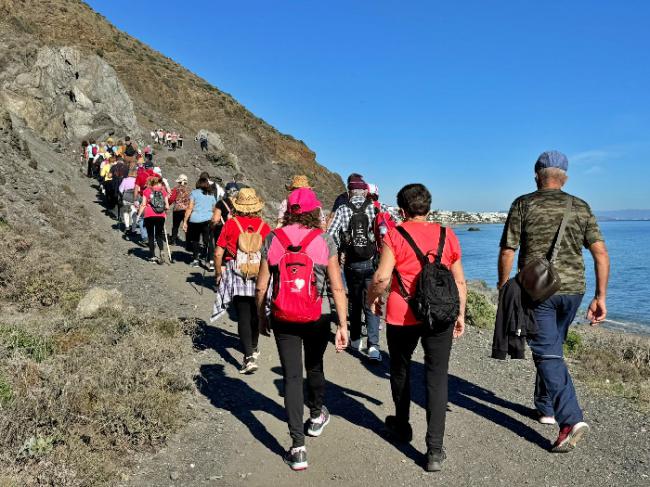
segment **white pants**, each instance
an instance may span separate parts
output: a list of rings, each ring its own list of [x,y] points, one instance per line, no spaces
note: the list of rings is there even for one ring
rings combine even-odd
[[[122,220],[125,226],[125,230],[130,230],[135,231],[136,210],[137,211],[133,205],[128,204],[122,207]]]

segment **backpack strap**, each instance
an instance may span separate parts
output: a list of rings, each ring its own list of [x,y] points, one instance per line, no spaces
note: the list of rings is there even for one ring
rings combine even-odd
[[[279,229],[276,229],[272,232],[278,240],[286,252],[292,245],[292,244],[286,233],[282,228],[277,228]]]
[[[265,223],[263,220],[262,220],[259,227],[255,233],[261,234],[262,229]]]
[[[428,260],[427,258],[420,249],[415,242],[411,236],[402,226],[397,226],[397,230],[411,247],[415,253],[418,259],[422,265]],[[443,244],[444,246],[444,241]]]
[[[301,250],[306,251],[307,247],[319,236],[323,233],[323,231],[319,229],[314,229],[306,235],[301,241],[298,246]]]
[[[242,233],[244,232],[243,228],[238,220],[238,218],[237,217],[233,217],[232,219],[235,223],[240,231],[240,233]]]
[[[314,229],[307,234],[300,242],[296,247],[288,237],[285,231],[281,228],[280,228],[273,231],[273,233],[278,239],[280,243],[283,247],[285,251],[296,252],[301,250],[305,250],[317,237],[323,233],[321,229]]]
[[[445,226],[441,226],[440,231],[438,247],[436,256],[435,257],[435,264],[440,265],[441,263],[443,253],[446,240],[446,232],[447,228]]]

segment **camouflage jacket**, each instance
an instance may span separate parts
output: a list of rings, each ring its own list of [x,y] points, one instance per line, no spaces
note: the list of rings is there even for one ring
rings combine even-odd
[[[581,247],[589,248],[595,242],[604,240],[594,216],[588,204],[582,200],[560,190],[552,189],[545,189],[521,196],[514,201],[509,212],[500,243],[501,248],[519,249],[518,269],[534,258],[545,256],[550,259],[550,250],[556,236],[569,198],[573,198],[572,209],[560,247],[557,259],[554,264],[561,278],[561,287],[557,294],[584,294],[586,289],[584,260]]]

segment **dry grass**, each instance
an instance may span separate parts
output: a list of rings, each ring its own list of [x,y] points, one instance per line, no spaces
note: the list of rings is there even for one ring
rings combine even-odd
[[[629,399],[642,410],[650,410],[650,339],[646,337],[625,334],[603,330],[576,330],[571,331],[568,337],[566,350],[568,355],[577,361],[576,374],[579,379],[596,389],[615,396]]]
[[[191,378],[182,373],[183,350],[191,352],[185,335],[191,325],[177,321],[111,311],[107,311],[92,320],[64,319],[50,324],[28,323],[20,327],[0,326],[0,353],[3,357],[0,375],[0,470],[11,473],[14,481],[23,485],[92,485],[113,480],[130,452],[159,447],[184,418],[179,406],[182,393],[192,388]]]

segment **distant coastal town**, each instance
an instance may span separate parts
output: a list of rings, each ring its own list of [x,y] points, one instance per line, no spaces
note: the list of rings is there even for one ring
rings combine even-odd
[[[505,223],[508,214],[504,212],[471,212],[461,211],[435,210],[429,214],[429,220],[447,225],[452,224],[501,224]]]

